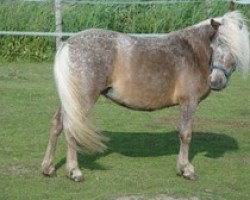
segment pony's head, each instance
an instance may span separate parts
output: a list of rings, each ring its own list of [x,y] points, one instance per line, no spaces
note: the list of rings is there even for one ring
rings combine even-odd
[[[211,24],[217,31],[212,40],[211,45],[213,50],[212,61],[211,69],[210,82],[211,89],[220,90],[226,87],[230,78],[232,74],[236,68],[240,68],[245,75],[249,69],[249,36],[246,24],[243,16],[239,11],[235,11],[225,14],[222,18],[211,19]]]

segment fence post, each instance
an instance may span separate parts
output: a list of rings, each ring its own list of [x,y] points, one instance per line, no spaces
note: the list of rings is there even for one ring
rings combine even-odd
[[[61,0],[55,0],[55,23],[56,33],[62,33],[62,23],[61,8]],[[59,34],[56,38],[56,49],[58,49],[62,41],[62,36],[60,35]]]
[[[210,16],[211,14],[212,5],[211,4],[211,0],[205,0],[206,16],[207,20]]]

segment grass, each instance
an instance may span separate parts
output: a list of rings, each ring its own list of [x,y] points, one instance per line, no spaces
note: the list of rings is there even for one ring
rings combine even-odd
[[[55,200],[72,199],[97,200],[110,199],[114,197],[134,194],[143,195],[148,198],[163,194],[174,197],[191,197],[195,196],[201,199],[224,199],[241,200],[250,198],[250,145],[249,141],[250,115],[250,79],[243,80],[239,73],[234,74],[231,85],[224,91],[219,93],[214,92],[200,105],[196,115],[193,138],[191,146],[190,157],[200,177],[197,181],[188,181],[176,175],[175,169],[179,146],[179,142],[175,122],[178,115],[178,108],[172,108],[150,113],[132,111],[119,106],[101,97],[90,116],[98,128],[111,138],[109,149],[105,154],[93,156],[85,156],[79,155],[80,166],[85,175],[86,183],[75,183],[66,178],[65,166],[66,146],[64,137],[59,138],[55,161],[57,172],[57,177],[53,178],[44,177],[41,173],[41,163],[47,144],[51,118],[58,104],[58,100],[52,78],[52,63],[20,63],[18,64],[0,64],[0,71],[0,120],[1,124],[0,139],[0,200],[6,200],[51,199]]]

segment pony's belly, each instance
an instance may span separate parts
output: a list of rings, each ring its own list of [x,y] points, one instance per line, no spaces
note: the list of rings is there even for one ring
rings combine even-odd
[[[165,92],[159,93],[155,91],[151,90],[147,91],[134,90],[130,88],[131,89],[125,90],[119,90],[118,88],[114,87],[108,87],[102,94],[108,98],[123,106],[136,110],[151,111],[171,106],[178,104],[177,103],[173,101],[172,96],[171,98],[172,95]]]

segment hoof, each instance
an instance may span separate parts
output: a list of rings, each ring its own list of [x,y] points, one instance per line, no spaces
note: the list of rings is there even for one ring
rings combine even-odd
[[[194,170],[194,168],[190,163],[188,164],[184,167],[180,168],[178,171],[178,175],[183,176],[185,179],[190,180],[197,180],[198,176],[196,174]]]
[[[80,170],[78,169],[74,169],[70,171],[69,174],[69,178],[74,181],[77,182],[83,182],[84,180],[84,178]]]
[[[187,173],[189,174],[183,173],[182,175],[185,179],[194,181],[198,179],[198,176],[193,172],[191,173]]]
[[[51,177],[56,176],[56,171],[54,167],[52,166],[48,166],[50,167],[43,167],[43,175]]]

